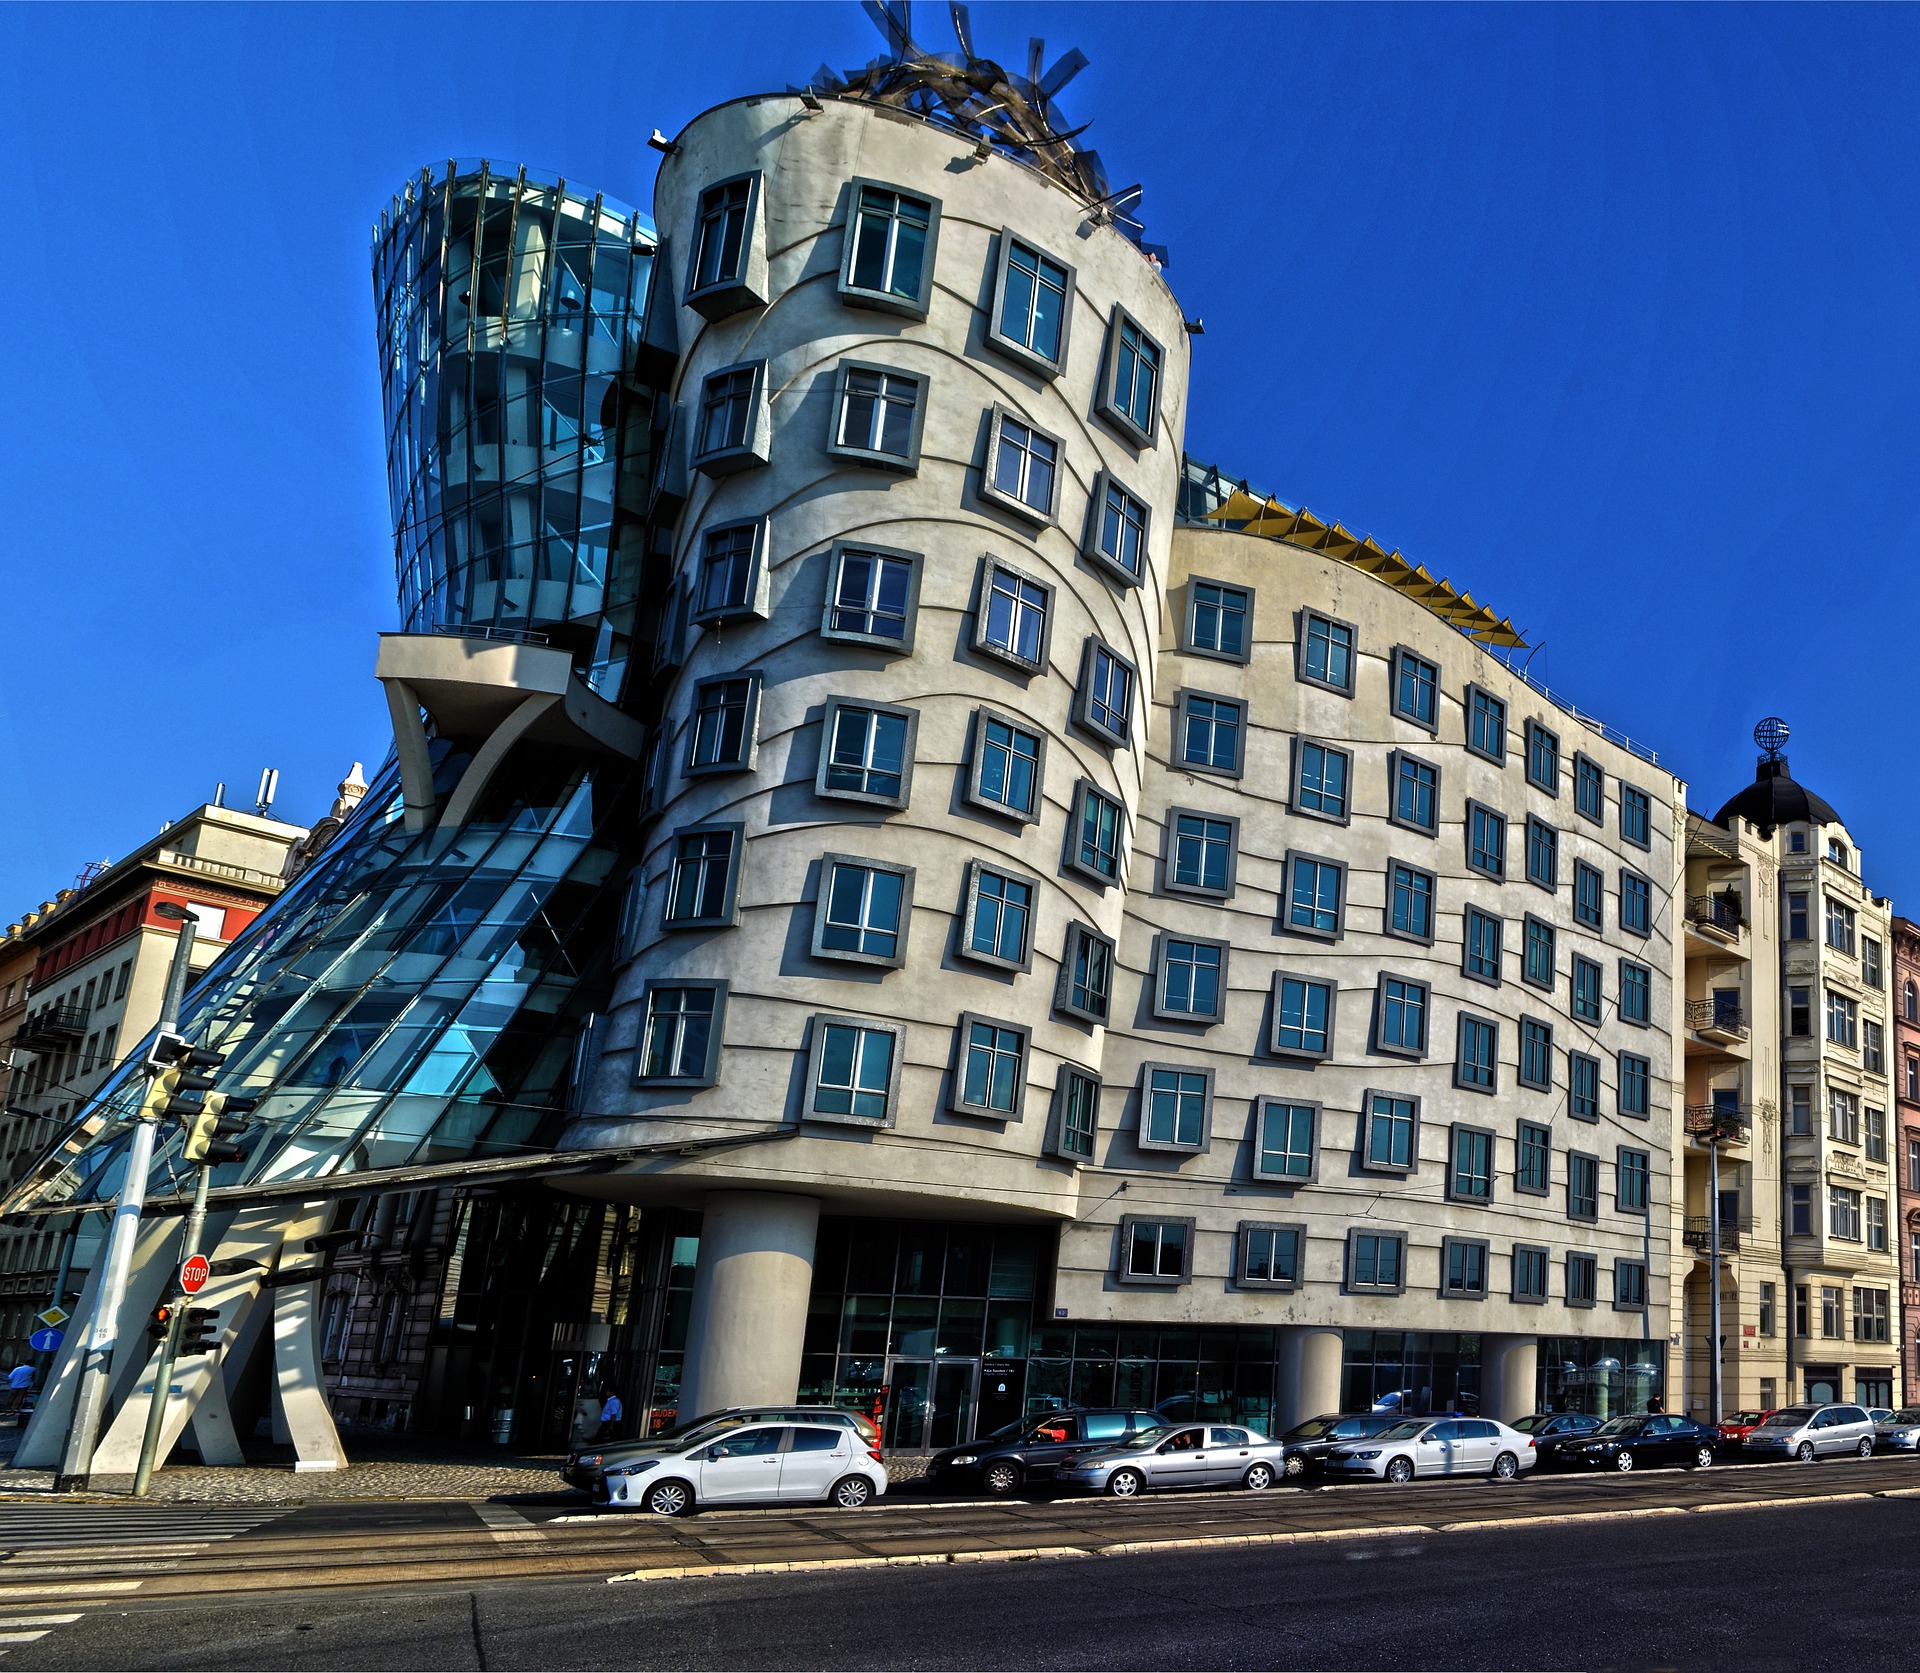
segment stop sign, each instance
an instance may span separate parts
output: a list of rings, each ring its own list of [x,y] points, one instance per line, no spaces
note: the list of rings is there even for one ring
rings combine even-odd
[[[190,1295],[197,1294],[210,1279],[210,1263],[204,1255],[196,1254],[182,1264],[179,1274],[179,1286],[184,1293]]]

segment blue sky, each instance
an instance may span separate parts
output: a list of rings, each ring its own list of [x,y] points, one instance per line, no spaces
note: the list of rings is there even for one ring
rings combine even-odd
[[[1794,768],[1850,820],[1875,886],[1920,906],[1920,862],[1902,841],[1920,801],[1892,734],[1915,600],[1920,108],[1920,8],[974,5],[976,45],[1017,65],[1031,33],[1093,60],[1062,100],[1119,182],[1143,181],[1145,217],[1188,313],[1201,316],[1188,449],[1450,576],[1541,641],[1533,672],[1662,754],[1709,813],[1752,775],[1754,720],[1784,714]],[[348,761],[381,756],[387,724],[370,663],[394,606],[367,268],[369,224],[398,182],[425,161],[478,153],[544,167],[646,208],[656,158],[643,142],[722,99],[865,61],[879,41],[857,6],[13,7],[0,13],[0,138],[12,177],[0,292],[11,327],[0,436],[10,514],[1,540],[0,923],[70,881],[85,861],[122,854],[227,780],[237,801],[274,764],[289,817],[319,814]],[[946,45],[944,8],[920,6],[918,33]]]

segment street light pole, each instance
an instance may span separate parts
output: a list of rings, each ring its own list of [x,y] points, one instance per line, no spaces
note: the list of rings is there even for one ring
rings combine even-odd
[[[1722,1419],[1721,1303],[1719,1191],[1718,1180],[1718,1145],[1722,1136],[1717,1114],[1709,1135],[1710,1311],[1710,1383],[1709,1394],[1710,1422],[1717,1431]]]

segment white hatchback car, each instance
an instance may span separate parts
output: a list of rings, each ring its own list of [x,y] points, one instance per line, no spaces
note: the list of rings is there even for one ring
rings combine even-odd
[[[691,1445],[671,1442],[607,1468],[601,1494],[612,1509],[642,1508],[659,1515],[682,1515],[697,1506],[730,1503],[793,1501],[828,1502],[847,1509],[859,1508],[885,1492],[888,1478],[878,1450],[867,1448],[858,1432],[844,1425],[746,1425]]]
[[[1369,1476],[1398,1483],[1429,1475],[1486,1475],[1509,1480],[1538,1463],[1534,1438],[1488,1418],[1453,1418],[1405,1420],[1362,1441],[1333,1449],[1324,1462],[1329,1476]]]

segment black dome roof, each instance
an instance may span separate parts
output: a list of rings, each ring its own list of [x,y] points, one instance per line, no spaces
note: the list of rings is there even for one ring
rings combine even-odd
[[[1783,756],[1763,757],[1758,764],[1755,781],[1730,799],[1714,817],[1714,822],[1731,830],[1731,819],[1737,816],[1765,829],[1793,823],[1809,822],[1817,825],[1843,824],[1838,814],[1822,798],[1798,784],[1789,776],[1787,759]]]

